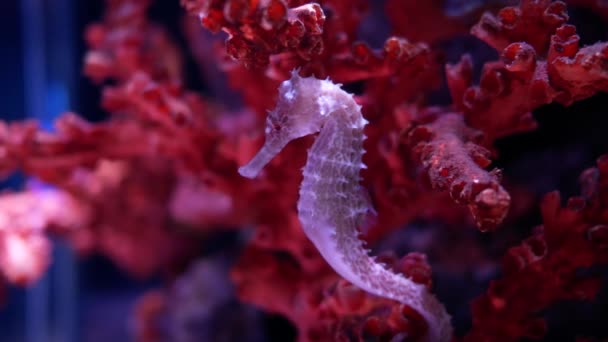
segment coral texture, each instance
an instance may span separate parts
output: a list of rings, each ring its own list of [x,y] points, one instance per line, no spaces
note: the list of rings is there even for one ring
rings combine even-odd
[[[605,339],[606,267],[608,263],[607,144],[596,136],[607,124],[591,112],[603,112],[608,88],[608,43],[604,41],[608,7],[600,0],[443,1],[289,0],[106,0],[102,19],[86,27],[82,73],[99,89],[104,117],[92,123],[69,111],[59,116],[50,132],[32,121],[0,123],[0,170],[3,177],[19,173],[32,179],[23,190],[0,193],[0,286],[33,284],[51,263],[52,237],[66,239],[83,257],[94,252],[110,259],[118,267],[136,277],[161,276],[166,286],[143,295],[134,311],[138,341],[214,339],[223,331],[238,340],[359,341],[515,341],[556,337]],[[569,196],[575,192],[568,184],[596,160],[597,166],[581,173],[581,194],[563,203],[557,189]],[[584,324],[574,324],[564,305],[580,305]],[[179,22],[170,22],[166,8],[182,11]],[[553,127],[565,127],[558,139],[550,140]],[[242,318],[242,329],[227,328],[237,317]]]

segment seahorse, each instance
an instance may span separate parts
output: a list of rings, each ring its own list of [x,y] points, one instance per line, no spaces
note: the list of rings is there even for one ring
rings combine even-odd
[[[322,80],[312,77],[302,78],[294,70],[290,79],[281,83],[276,107],[268,113],[265,130],[265,143],[249,163],[238,170],[241,175],[248,178],[255,178],[259,173],[290,141],[311,134],[319,133],[308,152],[307,161],[303,169],[303,180],[301,184],[297,206],[299,220],[304,231],[326,261],[339,275],[361,289],[375,295],[398,301],[411,307],[423,316],[428,327],[424,340],[434,342],[450,341],[452,333],[450,318],[444,307],[426,287],[386,268],[370,256],[359,237],[358,229],[364,226],[375,213],[370,197],[361,184],[360,170],[366,167],[362,161],[364,136],[363,128],[368,123],[361,114],[361,109],[352,96],[328,79]]]

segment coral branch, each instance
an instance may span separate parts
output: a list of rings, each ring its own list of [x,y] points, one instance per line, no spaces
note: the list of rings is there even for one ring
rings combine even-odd
[[[181,79],[182,68],[179,52],[176,47],[170,40],[166,32],[148,21],[146,13],[150,4],[150,0],[108,0],[105,12],[105,17],[103,22],[90,25],[85,32],[85,37],[90,49],[87,53],[84,60],[84,73],[94,81],[99,82],[109,79],[126,80],[137,72],[145,72],[155,79],[176,81]]]
[[[607,44],[602,42],[579,49],[579,39],[574,26],[564,24],[568,17],[563,2],[542,1],[523,1],[519,7],[507,7],[500,12],[498,18],[487,13],[471,32],[491,45],[501,54],[501,60],[485,64],[479,85],[470,87],[463,92],[462,88],[464,84],[470,83],[467,67],[468,60],[462,60],[458,65],[447,67],[448,81],[456,106],[464,112],[467,124],[484,132],[485,136],[484,146],[490,146],[495,139],[516,133],[536,129],[536,124],[530,112],[542,105],[555,101],[566,105],[604,91],[608,88],[606,65],[608,59]]]
[[[449,190],[450,195],[457,203],[467,205],[481,230],[485,231],[493,228],[503,220],[507,213],[510,205],[510,196],[500,184],[500,174],[498,170],[488,172],[483,169],[490,165],[490,152],[478,145],[481,137],[479,132],[465,125],[462,115],[451,113],[442,114],[435,120],[429,124],[416,127],[409,135],[410,144],[418,155],[423,166],[427,171],[432,185],[436,188],[442,190]]]
[[[308,59],[321,53],[324,49],[321,37],[326,16],[318,3],[310,3],[296,7],[288,8],[283,0],[270,0],[261,5],[258,1],[242,0],[181,0],[182,4],[187,11],[199,17],[203,26],[213,32],[223,30],[230,35],[226,43],[227,52],[232,58],[243,61],[244,65],[251,68],[264,66],[268,64],[270,55],[276,54],[287,51],[296,51],[301,58]]]
[[[608,180],[608,156],[603,156],[598,161],[597,168],[587,170],[581,175],[582,197],[571,198],[566,207],[560,207],[560,197],[558,192],[549,193],[542,201],[541,208],[544,224],[534,231],[533,236],[527,239],[519,246],[511,248],[503,258],[503,278],[492,282],[488,291],[473,302],[473,329],[466,337],[465,341],[489,341],[498,339],[502,341],[518,341],[521,337],[540,338],[545,334],[546,327],[543,319],[538,316],[538,312],[561,300],[589,300],[594,298],[600,287],[600,280],[594,277],[582,275],[580,271],[595,265],[607,265],[608,260],[606,215],[608,211],[606,187]]]
[[[549,47],[549,38],[559,26],[563,24],[568,20],[568,16],[565,3],[560,1],[544,0],[522,0],[518,6],[506,7],[500,10],[496,16],[488,12],[485,13],[477,24],[471,29],[471,33],[499,51],[503,50],[510,44],[516,42],[526,42],[532,46],[539,54],[545,54]]]
[[[58,190],[41,189],[18,193],[8,193],[0,195],[0,270],[9,282],[21,285],[29,285],[39,279],[44,273],[49,263],[51,248],[51,244],[45,233],[50,226],[57,229],[66,228],[84,228],[90,214],[83,205],[70,195]]]

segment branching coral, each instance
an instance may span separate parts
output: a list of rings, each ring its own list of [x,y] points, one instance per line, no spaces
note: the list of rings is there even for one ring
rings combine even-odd
[[[559,300],[591,300],[596,296],[601,286],[600,279],[592,274],[584,275],[580,271],[595,265],[606,265],[608,261],[606,214],[606,187],[608,167],[606,156],[599,158],[597,168],[588,169],[581,175],[582,193],[580,197],[570,198],[566,207],[561,207],[559,192],[553,192],[546,195],[541,204],[541,208],[544,224],[536,228],[533,235],[525,240],[521,245],[510,248],[503,259],[504,278],[492,282],[486,294],[482,295],[473,302],[472,307],[474,317],[472,330],[464,339],[468,341],[515,340],[522,337],[541,338],[546,333],[546,322],[536,314]]]
[[[496,227],[506,217],[510,204],[510,196],[500,184],[500,173],[498,169],[488,172],[483,169],[490,165],[490,152],[478,145],[481,136],[479,132],[465,125],[462,115],[454,113],[446,113],[441,115],[430,124],[417,126],[410,134],[410,142],[419,155],[423,165],[428,172],[430,180],[434,187],[442,190],[449,189],[450,195],[456,202],[468,205],[480,229],[485,230]]]
[[[70,196],[62,192],[49,189],[32,190],[19,193],[7,193],[0,196],[0,271],[10,282],[22,285],[28,285],[34,282],[44,273],[49,262],[51,245],[45,233],[46,229],[60,230],[66,227],[77,227],[86,222],[89,214],[83,206]]]

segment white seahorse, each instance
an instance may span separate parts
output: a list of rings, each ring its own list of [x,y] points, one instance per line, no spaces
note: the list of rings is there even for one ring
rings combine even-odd
[[[303,176],[297,208],[298,216],[305,233],[331,267],[341,276],[356,286],[372,294],[398,301],[411,307],[421,314],[429,327],[424,340],[434,342],[450,341],[452,333],[450,318],[442,304],[430,293],[426,287],[388,269],[379,264],[369,255],[358,236],[358,230],[374,211],[366,191],[360,185],[360,169],[366,167],[362,162],[364,134],[363,129],[367,122],[362,116],[360,107],[348,93],[329,80],[320,80],[313,77],[302,78],[294,71],[291,78],[280,85],[277,107],[268,114],[265,133],[265,144],[253,159],[238,171],[243,177],[254,178],[269,161],[280,152],[289,141],[308,135],[320,132],[308,153],[307,162],[303,170]]]

